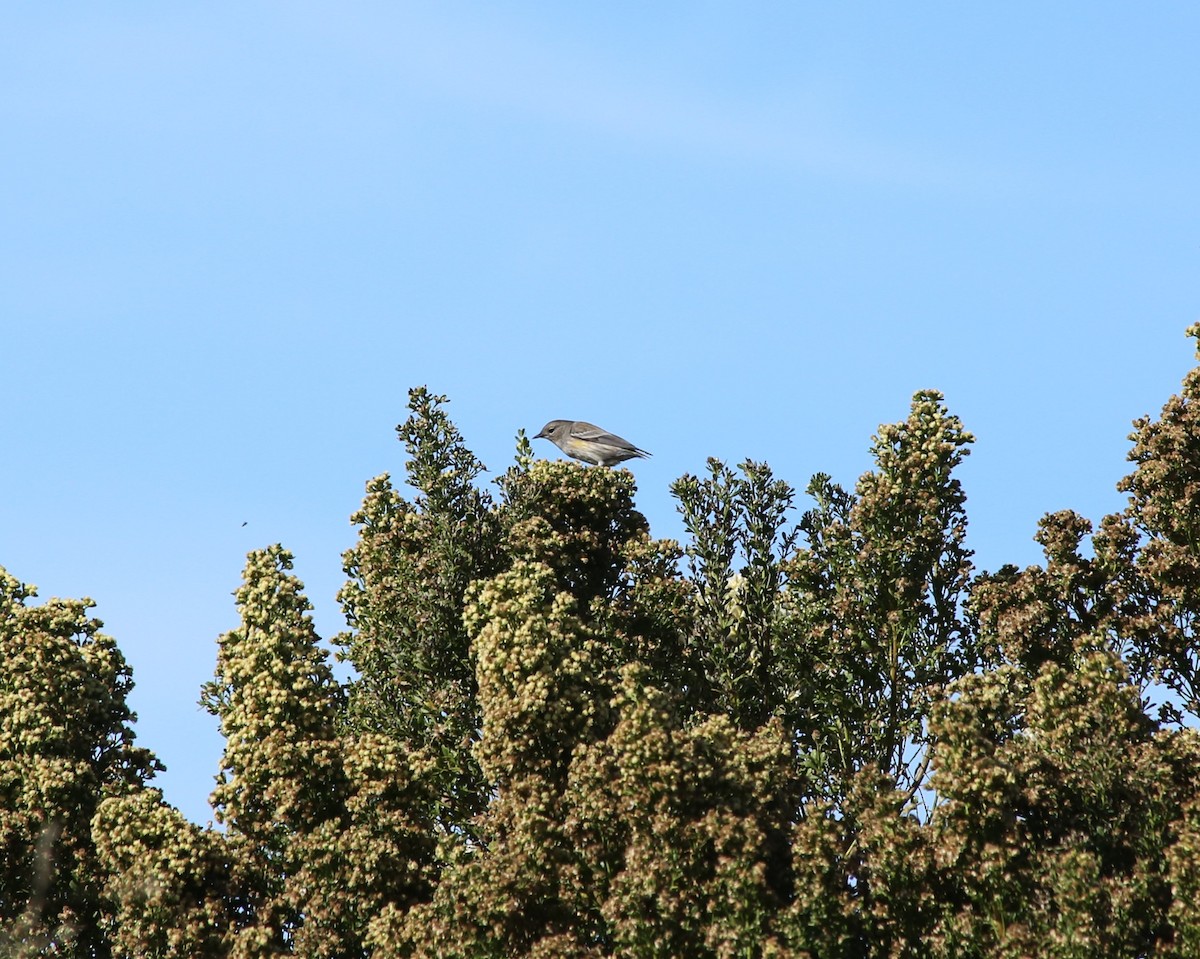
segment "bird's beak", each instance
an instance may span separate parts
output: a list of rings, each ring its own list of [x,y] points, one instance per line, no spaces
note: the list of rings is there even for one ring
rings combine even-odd
[[[544,430],[538,433],[531,438],[545,438],[545,435]]]

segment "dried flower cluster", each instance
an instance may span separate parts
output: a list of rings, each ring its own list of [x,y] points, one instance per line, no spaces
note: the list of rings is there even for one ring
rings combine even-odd
[[[966,546],[965,495],[954,474],[973,440],[935,391],[918,392],[904,422],[879,428],[872,469],[850,490],[819,474],[806,489],[813,506],[793,521],[795,491],[761,463],[720,464],[673,484],[688,542],[651,539],[628,472],[534,460],[524,436],[494,495],[477,485],[483,469],[445,413],[445,398],[413,389],[405,425],[410,499],[383,476],[369,482],[340,595],[349,630],[333,640],[355,679],[338,683],[284,548],[252,552],[236,595],[241,625],[219,639],[216,674],[201,700],[219,719],[227,750],[212,801],[221,829],[190,824],[149,784],[158,763],[133,743],[129,669],[81,600],[32,604],[33,590],[0,573],[0,955],[96,957],[729,957],[1198,957],[1200,949],[1200,511],[1200,369],[1155,419],[1135,422],[1128,509],[1094,524],[1070,511],[1047,515],[1038,528],[1045,564],[977,574]]]

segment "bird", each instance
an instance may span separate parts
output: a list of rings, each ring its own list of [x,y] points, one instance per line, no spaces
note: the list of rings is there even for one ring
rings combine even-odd
[[[592,465],[610,467],[623,461],[637,457],[645,458],[652,455],[622,438],[588,422],[557,419],[548,422],[534,438],[547,438],[569,456]]]

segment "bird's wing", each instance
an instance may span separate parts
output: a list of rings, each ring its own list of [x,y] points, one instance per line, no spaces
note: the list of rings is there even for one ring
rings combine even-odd
[[[583,440],[603,443],[607,445],[630,446],[629,442],[590,423],[580,421],[575,423],[571,431],[572,437]]]
[[[621,437],[606,431],[592,424],[581,421],[577,421],[571,432],[572,437],[582,440],[600,443],[604,445],[634,452],[643,453],[638,447]]]

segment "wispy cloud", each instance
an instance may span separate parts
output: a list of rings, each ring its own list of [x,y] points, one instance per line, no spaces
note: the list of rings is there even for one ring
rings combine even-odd
[[[760,96],[738,95],[708,81],[693,64],[625,59],[573,38],[524,28],[516,21],[478,17],[457,21],[409,10],[397,20],[395,33],[372,35],[349,25],[341,32],[344,42],[369,46],[369,56],[393,78],[403,78],[409,92],[457,105],[499,111],[644,148],[762,166],[776,172],[922,189],[969,190],[995,182],[1000,172],[913,145],[871,136],[855,126],[848,86],[839,76],[817,70],[802,81]]]
[[[489,11],[453,19],[445,6],[417,11],[410,7],[397,18],[395,34],[380,34],[357,28],[348,37],[353,44],[368,41],[390,77],[402,77],[418,93],[466,106],[505,112],[645,148],[758,166],[773,173],[998,202],[1015,199],[1048,201],[1142,203],[1154,198],[1178,201],[1182,185],[1198,186],[1194,176],[1168,158],[1139,157],[1151,166],[1131,171],[1128,163],[1098,154],[1079,143],[1068,143],[1066,151],[1013,137],[993,136],[988,146],[942,134],[932,143],[927,130],[905,137],[877,130],[860,106],[868,96],[891,96],[894,92],[865,90],[862,80],[827,63],[773,89],[756,88],[752,94],[708,76],[702,64],[664,58],[630,57],[597,43]]]

